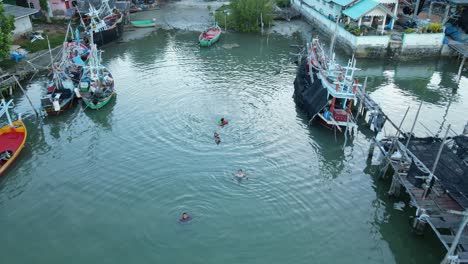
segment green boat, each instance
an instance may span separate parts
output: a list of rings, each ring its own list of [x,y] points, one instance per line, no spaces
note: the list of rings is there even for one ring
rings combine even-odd
[[[85,66],[82,78],[80,84],[80,93],[83,103],[87,106],[85,107],[96,110],[105,106],[112,98],[115,95],[114,82],[112,75],[108,69],[101,64],[101,55],[102,51],[98,50],[95,44],[91,44],[91,49],[88,61],[88,65]]]
[[[211,27],[206,30],[200,34],[199,39],[200,46],[204,47],[208,47],[210,46],[219,40],[221,33],[221,28],[218,26],[214,26],[216,27]]]
[[[134,20],[136,21],[131,21],[131,23],[133,26],[134,27],[144,28],[145,27],[155,27],[156,25],[156,23],[152,20]]]

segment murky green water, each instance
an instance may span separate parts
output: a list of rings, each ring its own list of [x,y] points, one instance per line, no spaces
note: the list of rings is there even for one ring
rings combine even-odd
[[[117,99],[103,110],[85,111],[78,105],[62,116],[36,120],[25,98],[17,93],[15,111],[24,113],[29,131],[28,143],[17,163],[0,181],[0,263],[325,263],[438,263],[443,255],[442,247],[430,232],[423,239],[410,233],[408,217],[415,212],[407,206],[404,212],[393,209],[394,199],[387,197],[388,184],[377,179],[366,163],[370,132],[363,128],[343,147],[344,139],[321,127],[309,127],[302,113],[296,109],[292,96],[296,65],[290,63],[290,45],[300,41],[272,35],[268,38],[255,35],[226,34],[220,43],[206,50],[196,46],[197,32],[159,31],[146,38],[135,42],[108,46],[103,56],[106,64],[113,73],[118,91]],[[437,132],[448,104],[452,100],[446,124],[452,123],[455,131],[461,131],[465,121],[468,79],[464,77],[458,87],[454,82],[457,66],[453,61],[428,60],[394,65],[362,60],[357,66],[368,69],[363,75],[369,75],[368,89],[389,115],[398,120],[408,105],[413,105],[409,116],[414,116],[419,100],[425,101],[420,119],[431,132]],[[28,94],[38,107],[45,79],[39,77],[28,88]],[[241,182],[232,179],[232,173],[240,168],[246,169],[250,178]],[[186,225],[176,221],[184,210],[195,218]],[[223,115],[231,122],[228,126],[219,129],[215,120]],[[215,130],[220,134],[223,143],[215,145],[212,135]],[[238,49],[223,49],[222,44],[239,43]],[[425,135],[426,129],[419,124],[416,128],[418,135]]]

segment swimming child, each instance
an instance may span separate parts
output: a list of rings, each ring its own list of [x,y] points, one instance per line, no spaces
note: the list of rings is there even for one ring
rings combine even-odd
[[[229,122],[223,118],[222,118],[218,121],[218,125],[223,127],[223,126],[228,124]]]
[[[248,179],[247,176],[247,174],[241,169],[240,169],[234,174],[239,180],[242,179]]]
[[[215,142],[218,146],[221,142],[221,140],[219,134],[216,132],[214,132],[214,136]]]
[[[181,222],[186,222],[190,220],[191,218],[191,216],[185,212],[184,212],[179,220]]]

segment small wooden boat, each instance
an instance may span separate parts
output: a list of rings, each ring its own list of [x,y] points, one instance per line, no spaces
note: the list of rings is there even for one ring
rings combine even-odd
[[[12,121],[8,111],[9,105],[13,102],[10,100],[7,104],[3,98],[0,104],[0,117],[6,115],[8,121],[8,125],[0,128],[0,174],[1,176],[14,161],[19,155],[23,147],[24,147],[27,136],[27,132],[26,128],[24,124],[21,120]]]
[[[147,27],[155,27],[156,25],[156,23],[152,20],[134,20],[136,21],[131,21],[131,23],[133,26],[134,27],[142,28]]]
[[[216,27],[211,27],[206,30],[200,34],[199,39],[200,46],[204,47],[209,46],[210,46],[219,40],[221,33],[221,28],[218,26],[214,26]]]

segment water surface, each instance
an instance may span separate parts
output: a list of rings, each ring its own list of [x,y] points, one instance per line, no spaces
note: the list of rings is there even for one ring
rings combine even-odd
[[[100,111],[83,110],[79,105],[57,118],[36,119],[24,96],[16,94],[16,111],[24,113],[29,132],[28,142],[18,161],[0,181],[0,223],[2,227],[0,263],[180,263],[438,263],[443,256],[443,248],[430,232],[423,238],[412,235],[408,223],[415,210],[407,207],[403,212],[393,209],[394,199],[387,197],[388,184],[377,179],[372,168],[367,167],[366,161],[371,133],[365,129],[358,130],[354,138],[347,140],[322,127],[309,127],[307,118],[295,107],[292,97],[296,65],[290,59],[291,45],[301,43],[299,39],[276,35],[224,34],[221,42],[206,50],[196,46],[197,32],[160,30],[139,41],[108,45],[102,59],[116,77],[117,99]],[[455,81],[457,66],[453,61],[429,60],[406,63],[389,63],[362,59],[357,66],[366,69],[360,76],[369,76],[367,89],[392,119],[399,120],[407,106],[412,105],[409,116],[414,116],[419,101],[423,101],[422,124],[416,127],[417,134],[436,133],[444,119],[458,132],[462,130],[465,120],[468,79],[464,76],[458,86]],[[46,80],[41,77],[34,80],[27,92],[37,107]],[[239,182],[233,179],[233,173],[240,168],[247,170],[250,179]],[[184,210],[192,214],[193,220],[185,225],[176,221]],[[231,122],[224,128],[217,127],[216,120],[221,117]],[[222,143],[217,146],[212,138],[215,131],[220,134]],[[238,43],[241,48],[225,49],[221,45]],[[408,121],[403,126],[409,130],[412,123]],[[339,55],[341,62],[347,58]]]

